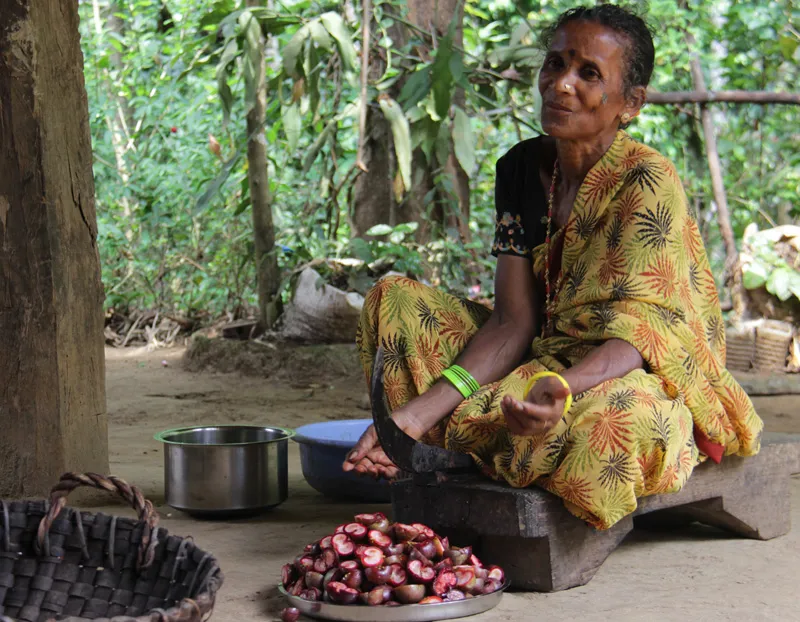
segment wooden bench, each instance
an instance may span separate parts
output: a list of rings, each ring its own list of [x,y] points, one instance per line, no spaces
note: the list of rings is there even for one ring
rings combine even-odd
[[[760,454],[750,458],[725,457],[719,465],[709,462],[698,466],[683,489],[678,493],[641,498],[636,511],[606,531],[598,531],[568,512],[559,498],[539,488],[515,489],[477,475],[459,475],[438,482],[435,477],[403,479],[392,485],[393,519],[404,522],[423,522],[457,542],[472,542],[483,560],[503,567],[514,588],[535,591],[558,591],[586,584],[612,552],[635,526],[676,528],[694,521],[723,528],[745,537],[765,540],[786,534],[791,528],[790,475],[800,472],[800,435],[764,434]]]

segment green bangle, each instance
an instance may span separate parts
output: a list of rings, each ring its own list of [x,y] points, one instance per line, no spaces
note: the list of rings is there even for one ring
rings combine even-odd
[[[454,365],[442,371],[442,375],[449,380],[462,395],[466,399],[479,390],[480,386],[474,378],[460,366]]]
[[[472,375],[463,368],[457,365],[453,365],[449,368],[458,374],[467,385],[471,389],[472,393],[477,392],[480,388],[479,384]]]
[[[443,376],[449,380],[462,395],[466,399],[471,396],[472,392],[459,375],[450,369],[445,369],[442,373]]]

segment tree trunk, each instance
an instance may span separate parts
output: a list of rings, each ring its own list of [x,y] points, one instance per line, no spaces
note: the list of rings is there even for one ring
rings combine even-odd
[[[102,289],[98,254],[91,144],[78,21],[78,2],[42,2],[38,0],[18,0],[4,5],[0,37],[0,380],[0,497],[44,496],[64,471],[108,472],[107,418],[105,400]]]
[[[397,170],[393,141],[389,125],[377,107],[371,106],[367,115],[366,134],[363,151],[363,162],[369,172],[360,174],[355,183],[353,225],[354,235],[362,236],[371,227],[377,224],[394,224],[411,221],[419,223],[417,239],[424,242],[431,239],[435,226],[456,226],[464,239],[468,239],[469,195],[469,178],[452,153],[445,163],[428,163],[420,148],[413,153],[412,168],[413,186],[402,203],[398,205],[392,189]],[[462,39],[461,20],[463,16],[463,3],[458,0],[408,0],[408,21],[427,33],[433,32],[438,39],[445,34],[457,10],[460,11],[455,43],[460,46]],[[435,203],[431,206],[431,191],[434,187],[433,171],[441,165],[452,178],[458,214],[445,212],[442,204],[451,197],[435,196]],[[396,47],[404,46],[411,34],[408,28],[397,21],[392,27],[390,33]],[[374,80],[382,75],[384,67],[380,58],[370,63],[370,79]],[[390,94],[396,99],[403,85],[396,84]],[[463,93],[455,92],[454,103],[463,102]]]
[[[275,235],[271,206],[266,149],[266,141],[264,128],[266,105],[266,87],[264,57],[265,42],[259,33],[257,52],[253,57],[256,103],[247,115],[248,144],[247,148],[248,166],[248,177],[251,201],[259,312],[259,322],[263,328],[268,329],[274,325],[280,314],[281,308],[278,293],[280,285],[280,274],[274,247]],[[246,7],[263,7],[263,2],[259,0],[246,0]]]
[[[718,153],[712,112],[705,103],[700,103],[701,118],[714,200],[717,207],[718,222],[726,253],[726,281],[730,282],[732,286],[731,290],[734,310],[740,317],[744,311],[744,305],[740,281],[739,256],[731,223],[720,159]],[[706,87],[701,65],[694,49],[696,42],[692,34],[687,32],[686,38],[690,52],[690,65],[695,91],[706,92]]]

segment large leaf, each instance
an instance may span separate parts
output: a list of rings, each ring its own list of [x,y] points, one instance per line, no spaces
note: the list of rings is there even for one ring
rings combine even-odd
[[[451,101],[454,82],[461,77],[463,70],[463,64],[460,59],[453,61],[454,54],[461,54],[453,49],[453,45],[458,19],[459,12],[456,11],[450,23],[447,34],[439,40],[439,45],[436,51],[435,59],[431,67],[431,79],[436,113],[442,119],[448,116]],[[454,76],[454,68],[459,76]]]
[[[312,121],[315,120],[320,101],[320,70],[317,66],[319,63],[319,54],[315,46],[309,46],[305,63],[309,68],[307,72],[306,90],[309,97],[309,106],[312,117]]]
[[[216,69],[216,76],[219,94],[223,110],[223,124],[227,125],[230,119],[230,114],[233,103],[233,99],[232,92],[228,83],[228,78],[230,74],[230,65],[238,55],[239,51],[238,45],[236,39],[231,38],[226,44]]]
[[[282,115],[284,130],[287,138],[289,150],[293,153],[296,149],[301,133],[301,117],[298,103],[293,103],[282,108]]]
[[[788,35],[784,35],[780,37],[778,44],[782,54],[787,61],[791,61],[795,52],[800,44],[800,40],[794,37]]]
[[[778,297],[782,301],[788,300],[792,295],[792,291],[791,282],[796,275],[791,269],[781,267],[772,271],[767,281],[767,291]]]
[[[431,76],[435,110],[438,117],[442,119],[448,115],[451,101],[454,80],[450,67],[450,60],[453,52],[452,45],[452,40],[448,37],[444,37],[440,42],[439,46],[436,53],[436,58],[431,67]]]
[[[320,16],[320,19],[325,28],[336,41],[341,56],[344,69],[349,72],[356,70],[358,63],[358,57],[350,35],[340,15],[334,12],[327,12]]]
[[[333,133],[340,122],[347,117],[354,115],[358,108],[358,103],[350,103],[345,107],[343,111],[328,122],[323,130],[317,137],[308,150],[303,160],[303,174],[307,174],[325,143]]]
[[[350,245],[352,252],[356,258],[368,263],[375,259],[368,242],[361,238],[355,238],[350,241]]]
[[[446,164],[450,154],[451,146],[451,134],[447,123],[442,122],[438,126],[438,132],[435,141],[435,153],[439,166],[443,166]]]
[[[330,52],[333,48],[333,41],[328,32],[319,20],[312,20],[308,25],[313,40],[316,45]]]
[[[389,234],[393,232],[393,227],[387,224],[378,224],[371,227],[366,233],[367,235],[374,236],[380,236]]]
[[[309,172],[315,160],[325,143],[333,133],[337,126],[339,121],[338,117],[328,122],[328,123],[323,130],[317,137],[308,150],[303,160],[303,167],[302,171],[304,175]]]
[[[399,100],[407,111],[427,96],[431,89],[431,68],[429,64],[422,69],[413,73],[406,81],[399,96]]]
[[[475,168],[475,139],[472,131],[470,119],[461,107],[456,107],[453,128],[453,138],[455,155],[467,175],[471,176]]]
[[[224,184],[228,179],[232,172],[239,162],[246,149],[247,141],[243,139],[241,145],[234,154],[223,166],[219,174],[207,185],[205,190],[198,199],[194,207],[193,214],[196,216],[205,211],[209,206],[212,199],[217,195]]]
[[[400,105],[394,100],[384,94],[379,97],[379,104],[383,113],[389,122],[391,127],[399,169],[405,189],[410,191],[411,185],[411,171],[412,153],[410,131],[408,121]]]
[[[304,45],[311,33],[310,29],[306,24],[298,29],[283,49],[282,54],[284,70],[289,76],[293,77],[297,76],[298,61]]]
[[[245,86],[245,92],[246,114],[256,105],[257,96],[259,66],[262,61],[262,48],[261,29],[255,17],[248,11],[243,11],[238,20],[244,36],[243,74]]]
[[[764,265],[756,261],[754,261],[747,266],[743,271],[743,278],[742,282],[745,288],[751,290],[762,287],[767,281],[768,277],[768,273]]]

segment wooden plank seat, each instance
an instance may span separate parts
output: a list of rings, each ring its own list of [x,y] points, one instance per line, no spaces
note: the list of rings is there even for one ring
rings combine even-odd
[[[515,489],[475,474],[440,477],[415,477],[398,481],[391,486],[394,520],[408,523],[421,522],[452,538],[454,542],[472,542],[483,560],[503,567],[514,588],[535,591],[558,591],[586,584],[616,547],[635,526],[676,528],[694,521],[723,528],[744,537],[765,540],[786,534],[791,528],[790,499],[790,477],[800,471],[800,435],[764,434],[760,454],[749,458],[725,457],[718,466],[710,461],[698,466],[680,493],[651,496],[640,499],[637,510],[606,531],[596,530],[568,512],[559,498],[539,488]]]

